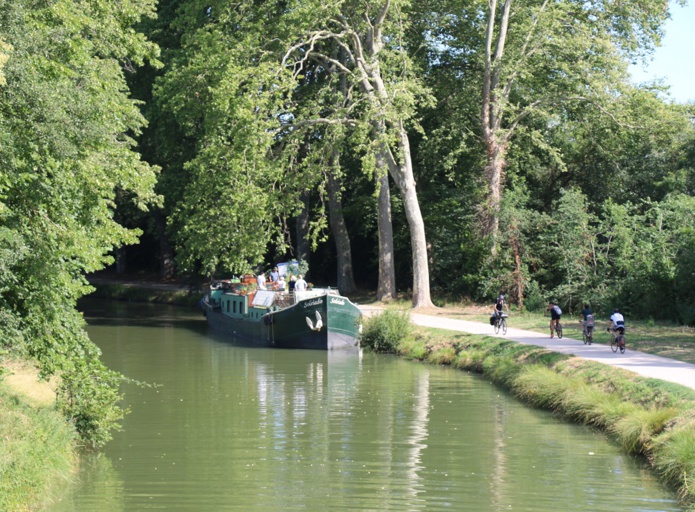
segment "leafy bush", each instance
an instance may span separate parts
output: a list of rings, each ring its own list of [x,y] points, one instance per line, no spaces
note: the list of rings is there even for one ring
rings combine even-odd
[[[94,448],[102,446],[111,439],[111,431],[120,429],[120,421],[127,412],[118,405],[122,397],[119,391],[119,384],[125,379],[122,375],[107,368],[99,361],[80,361],[75,366],[73,370],[62,374],[61,385],[58,391],[59,404],[65,416],[73,423],[83,442]]]
[[[367,320],[364,325],[364,331],[361,340],[361,345],[376,352],[391,353],[395,353],[399,345],[411,339],[413,330],[408,311],[398,312],[390,311],[386,311],[378,315],[367,318]]]

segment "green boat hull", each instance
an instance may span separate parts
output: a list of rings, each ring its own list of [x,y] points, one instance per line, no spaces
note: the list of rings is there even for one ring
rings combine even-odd
[[[249,306],[244,297],[234,293],[219,293],[214,296],[208,295],[201,300],[201,307],[211,328],[236,338],[252,341],[259,345],[282,348],[295,348],[325,350],[349,350],[358,348],[361,328],[361,312],[348,298],[333,294],[314,295],[299,299],[293,304],[286,307],[279,307],[274,304],[267,307]]]

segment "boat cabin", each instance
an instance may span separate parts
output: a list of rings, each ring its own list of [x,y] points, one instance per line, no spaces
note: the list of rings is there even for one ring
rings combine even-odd
[[[322,288],[314,288],[310,290],[298,292],[293,292],[269,290],[248,290],[248,283],[227,281],[221,281],[212,285],[207,300],[212,307],[227,316],[234,318],[260,320],[265,314],[292,306],[302,300],[325,295],[339,295],[337,290]]]

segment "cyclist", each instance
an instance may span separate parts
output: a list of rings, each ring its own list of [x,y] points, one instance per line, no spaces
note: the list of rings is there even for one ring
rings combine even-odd
[[[580,317],[580,322],[582,325],[585,332],[587,331],[587,327],[593,327],[594,323],[594,319],[592,311],[588,304],[584,304]]]
[[[625,323],[624,316],[618,311],[620,310],[616,308],[610,318],[609,322],[609,326],[607,331],[611,332],[614,339],[616,336],[616,331],[621,329],[624,331],[625,327]]]
[[[556,304],[552,300],[546,310],[550,312],[551,317],[550,324],[550,338],[553,339],[554,337],[554,329],[557,324],[559,324],[561,318],[562,312],[561,308]]]
[[[495,318],[496,323],[500,317],[501,317],[503,313],[503,309],[506,309],[509,313],[509,309],[503,294],[500,294],[495,300],[493,307],[493,315]]]

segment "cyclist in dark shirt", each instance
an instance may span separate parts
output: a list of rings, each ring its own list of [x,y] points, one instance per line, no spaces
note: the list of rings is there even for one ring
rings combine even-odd
[[[509,309],[506,303],[504,295],[500,294],[495,300],[493,307],[493,313],[498,317],[502,315],[503,309],[507,309],[508,312]]]
[[[561,318],[562,312],[560,308],[555,303],[551,301],[547,309],[550,313],[551,317],[550,324],[550,338],[553,339],[554,337],[554,328]]]
[[[502,315],[505,308],[509,311],[509,309],[506,303],[504,295],[500,294],[495,300],[493,306],[493,313],[492,318],[491,325],[495,325],[499,320]]]
[[[592,311],[588,304],[584,304],[584,306],[581,312],[580,319],[580,323],[582,324],[583,330],[586,334],[588,332],[589,335],[591,335],[591,329],[587,329],[587,327],[593,328],[594,323],[594,319]]]

